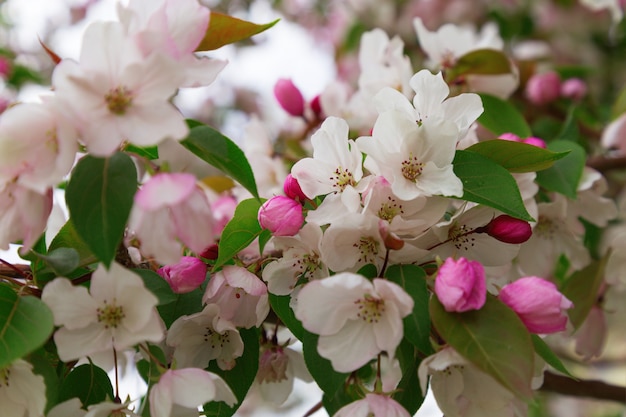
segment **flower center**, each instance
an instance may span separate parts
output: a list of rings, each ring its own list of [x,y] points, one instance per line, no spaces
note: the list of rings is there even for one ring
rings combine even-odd
[[[540,237],[544,239],[553,239],[556,232],[558,232],[561,226],[561,222],[548,218],[544,216],[539,216],[538,221],[534,228],[533,233]]]
[[[377,323],[382,316],[385,311],[385,305],[384,300],[372,297],[371,295],[365,295],[365,297],[361,299],[356,300],[355,302],[358,306],[358,310],[357,317],[365,322],[370,323]]]
[[[357,183],[354,180],[353,175],[348,169],[344,169],[340,166],[334,171],[334,175],[329,178],[333,183],[333,188],[337,188],[340,193],[348,186],[353,186]]]
[[[133,100],[133,96],[131,91],[124,86],[119,86],[115,88],[110,90],[109,89],[109,93],[105,95],[105,100],[108,108],[110,112],[116,115],[120,116],[125,114],[127,109],[131,106]]]
[[[403,213],[403,209],[402,205],[397,203],[396,200],[389,196],[388,197],[388,201],[382,204],[380,208],[377,213],[378,217],[389,222],[397,215]]]
[[[259,367],[257,376],[260,383],[275,383],[288,379],[286,372],[287,366],[289,361],[288,357],[280,347],[274,347],[264,351],[261,356],[259,362]]]
[[[411,152],[408,159],[401,162],[402,166],[401,170],[403,177],[410,181],[416,182],[417,178],[421,175],[423,168],[425,164],[418,161],[417,156],[416,158]]]
[[[218,347],[223,348],[225,344],[230,344],[229,332],[227,331],[223,334],[221,334],[209,327],[205,327],[205,332],[203,336],[205,342],[210,343],[212,350]]]
[[[450,228],[448,232],[448,239],[453,242],[456,249],[461,250],[467,250],[475,245],[475,237],[473,237],[472,230],[469,230],[467,226],[463,224],[459,225],[460,224],[454,223]]]
[[[104,306],[97,309],[97,318],[99,323],[104,323],[105,328],[117,328],[122,321],[126,317],[122,306],[115,305],[115,299],[112,304],[108,304],[106,300],[104,302]]]
[[[10,369],[7,367],[8,368],[0,369],[0,388],[3,387],[7,387],[11,384],[9,384],[10,378]]]
[[[307,253],[299,257],[294,259],[292,266],[295,270],[295,277],[298,278],[312,279],[314,274],[317,270],[321,269],[321,262],[318,254],[314,253]]]
[[[360,256],[357,262],[372,263],[376,260],[376,256],[379,252],[379,243],[374,237],[369,236],[365,237],[361,237],[359,241],[352,246],[356,248],[360,251]]]

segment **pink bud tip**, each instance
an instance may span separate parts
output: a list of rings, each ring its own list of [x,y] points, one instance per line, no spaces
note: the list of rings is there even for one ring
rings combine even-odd
[[[304,222],[304,218],[302,206],[296,201],[288,197],[282,196],[275,196],[264,203],[259,210],[258,215],[258,221],[262,228],[270,230],[274,236],[292,236],[298,233]]]
[[[322,119],[322,111],[320,95],[316,95],[310,102],[310,107],[317,119]]]
[[[299,89],[295,86],[291,80],[287,79],[279,79],[274,87],[274,94],[279,103],[284,110],[293,116],[302,116],[304,113],[304,99]]]
[[[288,174],[284,182],[283,189],[286,196],[301,203],[308,199],[306,195],[303,192],[296,178],[293,177],[292,174]]]
[[[515,244],[519,244],[527,241],[532,236],[532,230],[528,222],[506,215],[500,215],[492,220],[486,227],[486,233],[498,240],[506,243]]]
[[[561,88],[561,95],[564,97],[569,98],[573,100],[578,101],[585,97],[587,93],[587,85],[582,79],[578,78],[570,78],[562,83]]]
[[[460,257],[457,261],[453,258],[448,258],[441,266],[438,272],[435,282],[435,293],[447,312],[462,312],[481,309],[486,300],[486,280],[483,266],[479,262]]]
[[[525,91],[527,99],[532,103],[538,105],[544,105],[556,100],[560,97],[560,92],[561,84],[559,75],[555,72],[552,71],[533,75],[527,82]]]
[[[517,135],[513,133],[507,132],[508,133],[503,133],[497,138],[499,139],[517,142],[521,142],[522,139]]]
[[[531,145],[545,149],[547,147],[545,142],[543,139],[536,137],[528,137],[522,141],[523,143]]]
[[[197,288],[203,283],[206,278],[207,267],[201,260],[194,257],[183,256],[178,263],[164,266],[157,271],[168,283],[174,293],[185,293],[190,292]]]

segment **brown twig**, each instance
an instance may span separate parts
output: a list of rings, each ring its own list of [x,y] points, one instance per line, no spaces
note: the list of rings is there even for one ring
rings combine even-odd
[[[575,380],[565,376],[559,375],[549,372],[545,372],[543,386],[539,389],[542,391],[552,392],[575,397],[585,397],[603,400],[614,401],[622,403],[626,403],[626,387],[619,386],[608,384],[602,381],[594,380]]]
[[[610,170],[621,169],[626,168],[626,156],[613,157],[601,156],[595,156],[588,159],[586,165],[597,170],[601,172],[605,172]]]

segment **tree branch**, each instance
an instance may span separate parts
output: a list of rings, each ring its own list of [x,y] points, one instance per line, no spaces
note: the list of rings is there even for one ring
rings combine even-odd
[[[544,382],[540,390],[543,391],[552,392],[575,397],[585,397],[603,400],[615,401],[622,403],[626,402],[626,387],[622,387],[605,383],[605,382],[597,380],[575,380],[565,376],[559,375],[549,372],[544,372]]]

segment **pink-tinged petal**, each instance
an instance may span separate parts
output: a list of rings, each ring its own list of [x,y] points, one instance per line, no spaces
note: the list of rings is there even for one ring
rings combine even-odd
[[[181,65],[183,65],[186,77],[185,81],[181,85],[181,87],[190,87],[207,86],[214,82],[221,71],[225,68],[229,61],[220,60],[202,56],[194,56],[181,60]]]
[[[168,34],[174,39],[181,54],[186,53],[192,53],[197,47],[203,38],[210,23],[210,12],[208,8],[200,4],[195,0],[166,0],[166,5],[168,29]]]
[[[601,139],[601,144],[606,148],[617,148],[624,154],[626,154],[626,112],[619,117],[611,122],[603,131]]]
[[[172,206],[183,203],[193,192],[196,186],[196,178],[192,174],[182,173],[173,173],[171,174],[157,174],[142,186],[135,196],[135,201],[143,210],[155,210],[167,206]]]
[[[346,324],[347,320],[355,318],[359,307],[355,303],[365,292],[372,290],[372,285],[362,276],[347,272],[337,274],[327,278],[306,284],[299,293],[297,305],[294,313],[306,329],[314,333],[322,335],[330,335],[338,332]]]
[[[83,328],[92,323],[97,321],[97,305],[89,294],[87,288],[80,286],[74,286],[67,278],[57,278],[45,285],[42,295],[42,301],[48,305],[52,311],[54,318],[55,325],[61,325],[70,330],[79,329]]]
[[[150,411],[151,417],[170,417],[171,409],[172,411],[173,401],[171,391],[171,381],[168,380],[168,371],[161,376],[159,383],[155,384],[150,391],[149,395]]]
[[[222,269],[226,282],[232,287],[237,287],[242,288],[249,294],[256,296],[267,294],[267,289],[264,283],[257,276],[246,269],[241,267],[231,266],[227,266]]]
[[[334,369],[339,372],[351,372],[358,369],[367,363],[382,351],[377,345],[375,336],[368,323],[361,320],[350,320],[342,327],[340,332],[332,335],[323,335],[319,337],[317,350],[320,356],[330,360]]]

